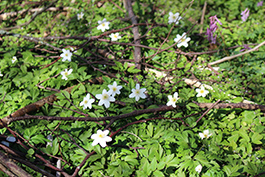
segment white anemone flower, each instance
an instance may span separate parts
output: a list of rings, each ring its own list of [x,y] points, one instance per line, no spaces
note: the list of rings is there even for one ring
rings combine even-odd
[[[134,98],[134,96],[136,101],[137,101],[141,98],[145,99],[146,97],[147,96],[143,93],[146,91],[146,88],[144,88],[140,89],[140,86],[137,82],[136,87],[136,88],[131,90],[132,92],[129,96],[129,98]]]
[[[118,41],[116,40],[121,39],[121,37],[118,32],[117,33],[113,33],[109,36],[111,39],[111,41]]]
[[[98,105],[103,105],[103,103],[105,107],[108,108],[110,106],[110,102],[114,102],[115,100],[115,99],[111,94],[110,95],[111,91],[108,91],[108,92],[104,89],[102,93],[103,94],[97,94],[96,97],[97,99],[101,99],[100,100]]]
[[[180,48],[181,46],[188,47],[188,42],[192,39],[190,37],[186,37],[186,33],[183,33],[181,37],[179,34],[177,34],[175,39],[173,40],[177,43],[177,47]]]
[[[73,70],[74,69],[68,69],[70,70],[65,69],[65,70],[61,72],[62,78],[63,79],[68,80],[67,76],[71,74]]]
[[[196,172],[200,173],[202,169],[202,165],[200,163],[195,169]]]
[[[85,96],[83,100],[80,104],[80,106],[85,106],[83,108],[84,110],[87,109],[88,106],[90,110],[92,107],[92,103],[96,100],[92,98],[91,100],[90,98],[90,94],[87,94],[86,97]]]
[[[174,13],[170,12],[169,11],[169,15],[168,19],[169,19],[168,23],[170,24],[175,22],[175,24],[178,24],[180,19],[183,17],[179,16],[179,13],[172,14]]]
[[[63,58],[62,60],[63,62],[67,60],[70,61],[71,61],[72,52],[69,50],[62,49],[63,53],[59,56]]]
[[[200,138],[202,139],[206,138],[207,140],[212,134],[209,133],[209,130],[205,130],[201,133],[199,133]]]
[[[110,22],[106,21],[105,17],[102,21],[98,21],[99,27],[98,25],[97,29],[102,31],[103,32],[107,29],[109,29],[109,26]]]
[[[108,86],[110,90],[109,89],[110,95],[115,96],[116,94],[120,94],[120,89],[122,89],[122,86],[119,85],[119,87],[116,82],[115,80],[113,83],[113,85],[108,85]]]
[[[1,145],[2,144],[6,146],[9,147],[9,142],[5,141],[1,141]]]
[[[167,105],[168,106],[173,106],[175,108],[176,107],[176,103],[178,99],[179,99],[178,94],[176,91],[173,96],[172,98],[172,95],[168,95],[169,102],[168,100]]]
[[[92,146],[94,146],[98,144],[99,144],[103,147],[106,147],[106,142],[108,142],[112,141],[112,138],[106,135],[110,134],[109,133],[109,130],[103,130],[105,131],[97,130],[97,133],[92,135],[91,138],[94,139],[93,144],[92,142]]]
[[[4,76],[3,75],[0,70],[0,77]]]
[[[200,96],[204,97],[210,92],[207,90],[205,90],[204,86],[201,86],[200,90],[199,88],[195,89],[197,90],[195,91],[199,93],[195,96],[200,97]]]
[[[77,14],[77,19],[79,20],[83,18],[84,14],[82,11],[81,13]]]
[[[12,59],[12,63],[15,63],[17,61],[17,57],[15,56],[13,56]]]

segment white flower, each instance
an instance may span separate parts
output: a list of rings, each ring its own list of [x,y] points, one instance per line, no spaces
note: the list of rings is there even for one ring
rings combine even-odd
[[[105,18],[101,21],[98,21],[99,27],[98,25],[97,29],[102,31],[103,32],[107,29],[109,29],[109,26],[110,22],[107,22]]]
[[[2,144],[6,146],[9,147],[9,142],[3,141],[1,141],[1,145]]]
[[[179,93],[175,92],[172,98],[172,95],[168,95],[169,102],[168,100],[167,105],[167,106],[171,106],[171,105],[175,108],[176,107],[176,103],[179,98],[178,99],[178,94]]]
[[[16,62],[17,61],[17,57],[15,56],[13,56],[12,59],[12,63]]]
[[[120,88],[121,90],[122,86],[117,86],[116,80],[115,82],[114,80],[113,85],[108,85],[108,86],[110,90],[109,89],[110,95],[115,96],[116,94],[120,94]]]
[[[87,109],[88,106],[90,110],[92,107],[92,103],[96,100],[94,99],[90,99],[90,94],[87,94],[86,97],[85,96],[83,100],[80,104],[80,106],[85,106],[83,108],[84,110]]]
[[[76,47],[70,47],[70,51],[76,53],[77,52]]]
[[[202,139],[206,138],[207,140],[212,134],[209,133],[209,130],[204,130],[203,133],[199,133],[200,138]]]
[[[204,86],[201,86],[200,90],[199,88],[195,89],[197,90],[195,91],[199,93],[195,96],[200,97],[200,96],[204,97],[210,92],[207,90],[205,90]]]
[[[200,173],[202,169],[202,165],[200,163],[195,169],[196,172]]]
[[[177,46],[179,49],[181,46],[188,47],[188,42],[192,39],[190,37],[186,37],[186,33],[183,33],[181,37],[179,34],[177,34],[175,39],[173,40],[178,43]]]
[[[3,75],[0,70],[0,77],[4,76]]]
[[[136,87],[135,89],[132,89],[132,92],[129,96],[129,98],[134,98],[134,96],[136,101],[137,101],[141,98],[145,99],[146,97],[147,96],[143,93],[146,91],[146,88],[144,88],[140,89],[140,86],[137,82]]]
[[[108,37],[110,37],[112,41],[118,41],[116,40],[121,39],[121,35],[120,37],[119,33],[113,33]]]
[[[67,61],[65,60],[71,61],[72,52],[71,54],[70,50],[68,50],[62,49],[63,53],[59,56],[63,58],[62,61]]]
[[[175,22],[175,24],[178,24],[180,19],[183,17],[179,16],[179,13],[172,14],[174,13],[170,12],[169,11],[169,15],[168,19],[169,19],[168,23],[170,24]]]
[[[64,72],[63,70],[61,73],[62,77],[62,79],[68,80],[67,76],[71,74],[73,70],[74,69],[69,69],[69,72],[66,68]]]
[[[108,92],[104,89],[102,93],[103,94],[97,94],[96,97],[97,99],[101,99],[100,100],[98,105],[103,105],[103,103],[105,107],[108,108],[110,106],[110,102],[114,102],[115,100],[116,99],[112,96],[111,95],[109,90]]]
[[[109,130],[103,130],[105,131],[97,130],[97,134],[94,134],[90,137],[95,140],[93,141],[92,146],[94,146],[98,144],[99,144],[103,147],[106,147],[106,142],[108,142],[112,141],[112,138],[106,135],[110,134],[109,133]]]
[[[82,11],[81,13],[77,14],[77,19],[79,20],[83,18],[84,14]]]
[[[15,142],[16,140],[16,138],[12,136],[9,136],[5,139],[10,142]]]

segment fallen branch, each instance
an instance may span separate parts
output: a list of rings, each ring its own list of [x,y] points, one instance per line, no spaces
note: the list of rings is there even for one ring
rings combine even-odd
[[[246,54],[254,51],[258,50],[258,48],[259,48],[265,44],[265,41],[264,41],[252,49],[245,51],[239,54],[234,55],[227,57],[225,57],[217,61],[209,63],[209,65],[213,65],[221,63],[225,61],[227,61],[235,58]]]

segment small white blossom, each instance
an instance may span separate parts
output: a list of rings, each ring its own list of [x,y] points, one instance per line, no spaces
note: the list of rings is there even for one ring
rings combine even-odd
[[[12,59],[12,63],[15,63],[17,61],[17,57],[15,56],[13,56]]]
[[[134,96],[136,101],[137,101],[141,98],[145,99],[146,97],[147,96],[143,93],[146,91],[146,88],[144,88],[140,89],[140,86],[137,82],[136,87],[136,88],[131,90],[132,92],[129,96],[129,98],[134,98]]]
[[[49,142],[47,142],[46,147],[50,146],[51,148],[53,145],[52,141],[53,143],[53,136],[52,135],[48,135],[47,138],[47,139],[51,141]]]
[[[76,53],[77,52],[76,47],[70,47],[70,51],[74,53]]]
[[[59,56],[63,58],[62,60],[63,62],[67,60],[70,61],[71,61],[72,52],[69,51],[71,50],[68,50],[62,49],[63,53]]]
[[[109,133],[109,130],[103,130],[105,131],[97,130],[97,133],[92,135],[91,138],[91,139],[95,139],[94,140],[92,144],[92,146],[94,146],[98,144],[99,144],[103,147],[106,147],[106,142],[108,142],[112,141],[112,138],[106,135],[110,134]]]
[[[209,130],[204,130],[203,133],[199,133],[200,138],[202,139],[206,138],[207,140],[212,134],[209,133]]]
[[[200,173],[202,169],[202,165],[200,163],[195,169],[196,172]]]
[[[12,136],[9,136],[5,139],[10,142],[15,142],[16,140],[16,138]]]
[[[180,19],[183,17],[179,16],[179,13],[172,14],[174,13],[170,12],[169,11],[169,15],[168,19],[169,19],[168,23],[170,24],[175,22],[175,24],[178,24]]]
[[[98,21],[99,27],[98,25],[97,29],[102,31],[103,32],[107,29],[109,29],[109,26],[110,22],[106,21],[105,17],[102,21]]]
[[[179,93],[175,92],[172,98],[172,95],[168,95],[169,102],[168,100],[167,105],[167,106],[171,106],[171,105],[175,108],[176,107],[176,103],[179,98],[178,99],[178,94]]]
[[[195,89],[197,90],[195,91],[199,93],[195,96],[200,97],[200,96],[204,97],[210,92],[207,90],[205,90],[204,86],[201,86],[200,90],[199,88]]]
[[[83,18],[84,14],[82,11],[81,13],[77,14],[77,19],[79,20]]]
[[[110,95],[115,96],[116,94],[120,94],[120,88],[121,90],[122,86],[117,86],[116,80],[115,82],[114,80],[113,85],[108,85],[108,86],[110,90],[109,89]]]
[[[80,106],[85,106],[83,108],[84,110],[87,109],[88,106],[90,110],[92,107],[92,103],[96,100],[92,98],[91,100],[90,98],[90,94],[87,94],[86,97],[85,96],[83,100],[80,104]]]
[[[118,32],[117,33],[113,33],[108,37],[110,37],[112,41],[118,41],[116,40],[121,39],[121,37]]]
[[[0,77],[4,76],[3,75],[0,70]]]
[[[67,76],[71,74],[73,70],[74,69],[68,69],[70,70],[64,69],[66,70],[61,72],[62,78],[63,79],[68,80]]]
[[[177,34],[175,39],[173,40],[177,43],[177,47],[180,48],[181,46],[188,47],[188,42],[192,39],[190,37],[186,37],[186,33],[183,33],[181,37],[179,34]]]
[[[3,141],[1,141],[1,145],[2,144],[6,146],[9,147],[9,142]]]
[[[108,91],[108,92],[104,89],[102,93],[103,94],[97,94],[96,97],[97,99],[101,99],[100,100],[98,105],[103,105],[103,103],[105,107],[108,108],[110,106],[110,102],[114,102],[115,100],[115,98],[109,93],[112,91]]]

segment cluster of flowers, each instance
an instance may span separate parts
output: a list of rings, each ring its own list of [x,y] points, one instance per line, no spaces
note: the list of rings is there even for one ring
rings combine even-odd
[[[218,19],[216,15],[215,16],[211,16],[210,19],[210,27],[208,28],[207,29],[206,35],[208,36],[207,38],[210,43],[214,44],[216,43],[216,39],[217,35],[214,36],[213,33],[218,29],[217,22],[221,25],[222,25],[222,24],[219,19]]]
[[[110,89],[108,92],[104,89],[102,93],[103,94],[97,94],[95,98],[100,99],[98,105],[104,105],[107,109],[110,105],[110,102],[114,102],[115,100],[114,96],[117,94],[120,94],[120,89],[122,89],[122,86],[118,86],[115,80],[113,84],[114,85],[108,85],[109,89]],[[109,130],[103,130],[105,131],[99,130],[97,130],[97,133],[92,135],[90,139],[94,139],[92,146],[99,144],[103,147],[106,147],[106,143],[112,141],[112,138],[108,136],[109,132]],[[140,98],[145,99],[146,97],[147,96],[143,93],[147,90],[144,88],[140,88],[140,84],[136,84],[136,88],[131,90],[132,92],[129,96],[129,98],[135,98],[135,99],[137,102]],[[83,109],[86,109],[88,106],[91,110],[92,106],[92,103],[96,100],[94,99],[90,99],[90,94],[87,94],[87,95],[80,104],[80,106],[84,106]]]
[[[202,139],[206,138],[207,139],[213,134],[210,134],[209,130],[205,130],[201,133],[199,133],[200,138]],[[195,171],[199,173],[200,173],[202,169],[202,165],[200,163],[197,167],[196,165]]]
[[[184,33],[181,35],[177,34],[175,39],[173,40],[177,43],[177,47],[180,48],[181,46],[188,47],[188,42],[192,39],[188,37],[186,37],[186,33]],[[182,19],[182,18],[179,13],[172,14],[174,13],[170,12],[169,13],[168,22],[169,24],[173,23],[178,24],[180,19]]]
[[[110,104],[110,102],[114,102],[115,100],[114,96],[117,94],[120,94],[120,89],[122,89],[122,86],[118,85],[117,84],[115,80],[113,83],[113,85],[108,85],[108,86],[110,90],[108,91],[105,89],[104,88],[102,94],[97,94],[95,97],[100,100],[98,104],[100,106],[104,104],[105,108],[109,108]],[[146,88],[140,88],[140,86],[137,82],[136,87],[131,90],[132,92],[129,96],[129,98],[135,98],[135,99],[137,102],[140,98],[145,99],[146,97],[147,96],[143,93],[146,91]],[[83,109],[92,108],[92,104],[95,100],[94,98],[90,99],[90,94],[87,94],[86,96],[80,104],[80,106],[84,106]]]

